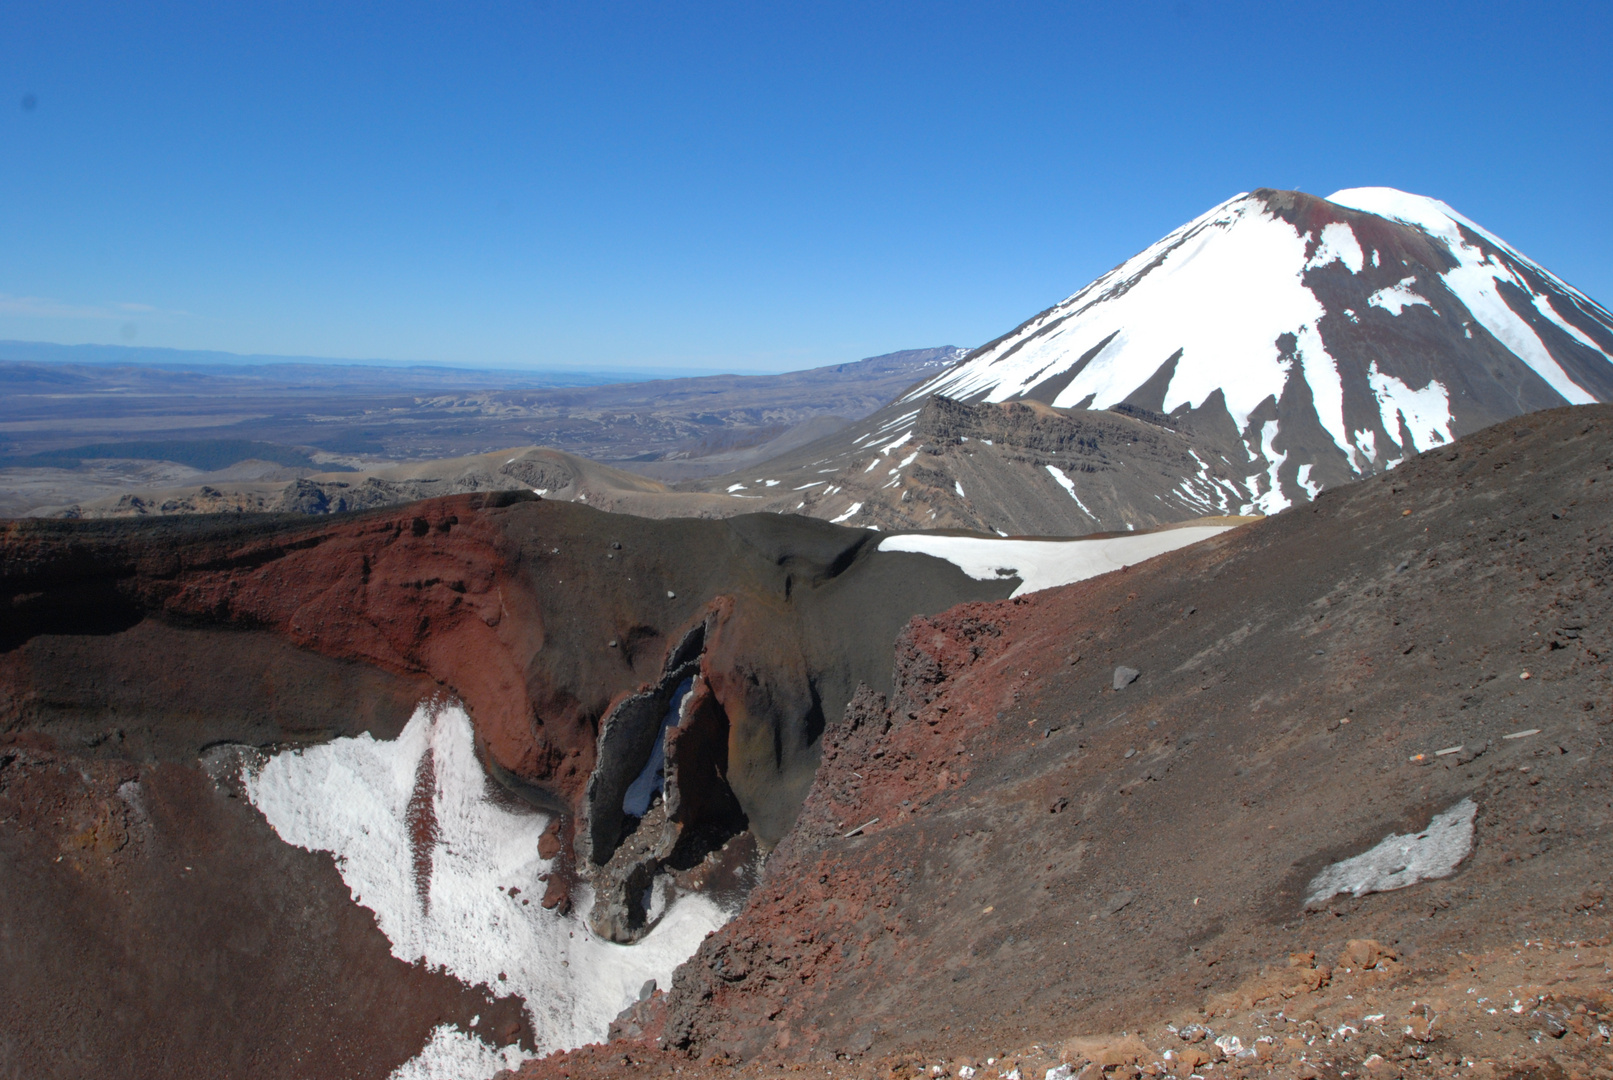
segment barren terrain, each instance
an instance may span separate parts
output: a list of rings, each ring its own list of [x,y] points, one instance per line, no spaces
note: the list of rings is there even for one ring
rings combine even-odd
[[[1607,577],[1613,564],[1613,409],[1589,407],[1545,412],[1487,430],[1305,507],[1104,578],[1009,601],[969,605],[911,622],[898,644],[892,697],[863,693],[833,730],[804,810],[741,916],[709,939],[671,987],[623,1027],[633,1040],[528,1066],[525,1077],[612,1075],[630,1058],[638,1069],[802,1068],[841,1075],[978,1067],[1005,1053],[1040,1071],[1064,1059],[1123,1071],[1175,1069],[1189,1044],[1163,1027],[1202,1024],[1258,1050],[1219,1068],[1301,1075],[1606,1074],[1607,936],[1609,661]],[[1477,805],[1472,848],[1451,876],[1392,891],[1311,899],[1318,873],[1395,835],[1413,836],[1466,799]],[[1147,1046],[1111,1061],[1102,1049],[1130,1032]]]

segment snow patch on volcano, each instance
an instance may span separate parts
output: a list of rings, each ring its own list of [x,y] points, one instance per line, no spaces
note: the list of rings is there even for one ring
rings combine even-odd
[[[1347,223],[1335,222],[1327,225],[1321,230],[1319,243],[1312,257],[1306,264],[1306,269],[1320,268],[1336,261],[1342,262],[1352,273],[1360,273],[1365,265],[1362,250],[1351,228]]]
[[[589,933],[586,915],[593,896],[578,889],[576,912],[565,917],[536,903],[551,863],[538,857],[538,840],[550,817],[497,794],[476,757],[470,719],[458,704],[421,704],[395,740],[377,740],[367,734],[277,754],[242,776],[248,797],[284,841],[307,850],[330,852],[355,902],[371,910],[397,958],[449,973],[466,983],[522,996],[540,1053],[602,1040],[612,1019],[633,1002],[647,979],[666,985],[676,967],[731,916],[702,895],[679,898],[645,939],[630,947],[607,942]],[[422,1054],[432,1060],[447,1054],[464,1066],[455,1076],[491,1076],[481,1069],[498,1055],[478,1039],[439,1032]]]
[[[1097,519],[1082,501],[1076,491],[1074,483],[1064,471],[1053,465],[1049,464],[1044,467],[1056,482],[1063,487],[1081,510],[1090,517]]]
[[[527,1056],[517,1044],[499,1050],[474,1034],[469,1034],[451,1024],[442,1024],[433,1030],[431,1038],[421,1052],[392,1072],[388,1080],[487,1080],[502,1070],[515,1069]]]
[[[1452,441],[1452,419],[1448,392],[1442,384],[1433,380],[1421,389],[1414,389],[1396,377],[1382,373],[1374,360],[1369,369],[1368,381],[1379,404],[1381,421],[1386,432],[1401,432],[1401,421],[1413,441],[1412,445],[1402,446],[1403,456]],[[1357,432],[1371,440],[1372,432]]]
[[[1279,471],[1287,458],[1287,453],[1276,450],[1274,443],[1279,427],[1277,421],[1265,421],[1260,431],[1259,454],[1269,461],[1266,490],[1253,500],[1253,509],[1268,516],[1277,513],[1291,505],[1291,501],[1282,492],[1279,480]]]
[[[877,549],[882,552],[914,552],[949,561],[976,580],[1003,580],[998,569],[1011,567],[1022,583],[1011,596],[1017,596],[1096,577],[1223,533],[1237,526],[1203,525],[1182,527],[1135,535],[1094,539],[1052,540],[1017,540],[926,534],[901,534],[884,538]]]
[[[1384,309],[1392,315],[1399,316],[1406,307],[1416,305],[1432,307],[1428,300],[1417,294],[1411,287],[1416,279],[1408,277],[1393,285],[1378,290],[1369,296],[1368,301],[1369,305]]]
[[[1313,906],[1323,904],[1333,896],[1346,892],[1358,897],[1371,893],[1396,890],[1424,880],[1449,877],[1472,849],[1477,806],[1471,798],[1465,798],[1432,819],[1427,829],[1415,834],[1392,834],[1367,852],[1331,865],[1311,880],[1307,904]]]

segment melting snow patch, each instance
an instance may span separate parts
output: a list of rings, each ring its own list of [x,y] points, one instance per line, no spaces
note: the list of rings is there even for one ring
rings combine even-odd
[[[1355,449],[1369,464],[1376,463],[1377,453],[1375,432],[1363,429],[1355,432]],[[1361,471],[1359,466],[1352,458],[1352,465],[1357,472]]]
[[[1415,279],[1408,277],[1394,285],[1377,290],[1368,299],[1369,305],[1384,309],[1392,315],[1399,316],[1406,307],[1416,305],[1431,306],[1429,302],[1412,290],[1411,286],[1415,283]]]
[[[1341,261],[1353,274],[1360,273],[1364,265],[1363,252],[1351,228],[1347,223],[1336,222],[1327,225],[1321,230],[1320,242],[1313,256],[1306,265],[1306,269],[1323,267],[1335,261]]]
[[[441,1024],[433,1031],[431,1039],[418,1055],[392,1072],[388,1080],[487,1080],[502,1070],[516,1068],[526,1056],[517,1043],[500,1050],[473,1034],[468,1034],[453,1025]]]
[[[994,540],[986,538],[908,534],[892,536],[880,542],[879,552],[915,552],[950,561],[971,577],[980,580],[999,580],[998,567],[1014,567],[1022,582],[1012,595],[1017,596],[1095,577],[1217,535],[1235,526],[1191,526],[1138,535],[1087,540]]]
[[[1274,440],[1279,431],[1278,421],[1265,421],[1261,429],[1261,452],[1268,462],[1268,489],[1254,500],[1254,505],[1265,515],[1273,515],[1290,506],[1292,502],[1282,493],[1278,473],[1287,456],[1286,452],[1279,453],[1274,446]]]
[[[898,439],[882,447],[880,453],[887,455],[899,448],[908,442],[912,439],[913,432],[909,430]]]
[[[843,513],[835,518],[831,519],[831,523],[841,523],[847,521],[861,510],[862,506],[862,502],[855,502]]]
[[[957,495],[961,498],[966,498],[965,492],[961,485],[961,482],[955,480],[955,488]]]
[[[1052,465],[1044,466],[1054,480],[1060,484],[1084,513],[1096,520],[1096,516],[1083,504],[1076,492],[1074,483],[1063,471]]]
[[[1348,892],[1358,897],[1371,893],[1401,889],[1423,880],[1449,877],[1472,849],[1476,806],[1471,798],[1466,798],[1432,819],[1426,830],[1415,834],[1392,834],[1369,851],[1326,868],[1311,881],[1307,905],[1321,905],[1337,893]]]
[[[1320,484],[1310,479],[1313,465],[1307,462],[1299,466],[1296,476],[1297,483],[1306,490],[1308,497],[1314,500],[1322,489]]]
[[[740,490],[742,490],[747,486],[742,483],[736,483],[729,486],[726,490],[731,493]]]
[[[680,898],[640,944],[622,947],[595,937],[586,928],[592,896],[578,889],[576,913],[566,917],[525,899],[543,894],[540,877],[551,865],[537,856],[537,840],[550,819],[546,815],[496,797],[474,752],[472,727],[463,707],[428,704],[419,707],[396,740],[382,741],[363,735],[275,755],[242,776],[248,797],[284,841],[308,850],[330,852],[355,902],[371,910],[397,958],[447,972],[469,985],[486,984],[522,996],[540,1054],[604,1039],[610,1021],[633,1000],[647,978],[666,984],[675,968],[731,916],[702,895]],[[412,1065],[436,1069],[432,1055],[461,1054],[455,1075],[490,1075],[479,1070],[493,1051],[478,1039],[439,1030]],[[448,1075],[440,1069],[395,1074],[406,1077]]]
[[[1381,419],[1385,430],[1393,437],[1399,435],[1402,419],[1414,445],[1401,447],[1408,453],[1452,441],[1451,417],[1448,392],[1442,384],[1432,379],[1423,389],[1415,390],[1397,378],[1380,372],[1375,359],[1369,366],[1368,381],[1379,403]]]

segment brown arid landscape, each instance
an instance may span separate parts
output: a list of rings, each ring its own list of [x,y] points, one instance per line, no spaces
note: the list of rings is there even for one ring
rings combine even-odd
[[[105,357],[0,364],[9,453],[0,466],[0,746],[0,1075],[420,1080],[831,1077],[847,1080],[1400,1080],[1613,1080],[1609,734],[1613,734],[1613,315],[1442,202],[1377,187],[1319,197],[1268,188],[1233,197],[984,347],[910,350],[783,375],[641,381],[267,363],[111,365]]]

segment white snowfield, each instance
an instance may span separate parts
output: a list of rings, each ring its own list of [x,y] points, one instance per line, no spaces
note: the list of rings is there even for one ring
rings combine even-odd
[[[1355,896],[1404,888],[1423,880],[1449,877],[1472,849],[1477,807],[1471,798],[1465,798],[1432,819],[1427,829],[1415,834],[1392,834],[1367,852],[1329,866],[1311,881],[1307,905],[1320,905],[1338,893],[1349,893]]]
[[[1592,404],[1597,399],[1569,378],[1534,331],[1503,300],[1497,288],[1505,282],[1522,290],[1540,313],[1576,340],[1613,361],[1612,357],[1554,310],[1549,298],[1535,291],[1514,269],[1465,241],[1459,225],[1482,237],[1511,260],[1546,279],[1584,309],[1600,313],[1600,321],[1609,321],[1609,313],[1589,298],[1440,200],[1408,194],[1389,187],[1345,189],[1328,197],[1330,202],[1415,226],[1443,243],[1460,264],[1440,278],[1490,333],[1539,375],[1570,404]]]
[[[645,940],[628,947],[604,941],[589,933],[585,916],[593,897],[578,895],[577,912],[565,917],[539,906],[545,888],[538,877],[551,866],[536,853],[548,816],[495,796],[474,751],[471,723],[462,707],[422,704],[393,742],[364,735],[275,755],[243,777],[248,796],[284,841],[309,850],[331,852],[355,902],[373,911],[394,955],[524,999],[540,1054],[604,1039],[610,1021],[634,1000],[646,979],[667,986],[674,968],[732,916],[702,896],[678,898]],[[400,1080],[439,1075],[481,1080],[523,1058],[519,1048],[498,1049],[475,1033],[443,1025],[417,1057],[393,1074]],[[418,853],[411,839],[411,802],[417,815],[429,805],[436,827],[425,851]]]
[[[1103,410],[1124,400],[1178,350],[1182,350],[1163,403],[1166,413],[1185,403],[1198,407],[1218,388],[1240,432],[1246,429],[1249,415],[1267,396],[1280,396],[1289,371],[1276,343],[1283,332],[1295,332],[1307,380],[1324,392],[1338,377],[1315,329],[1326,310],[1302,281],[1308,237],[1268,213],[1262,201],[1241,194],[1173,232],[1047,312],[986,353],[921,385],[906,396],[918,402],[935,393],[966,399],[984,392],[986,401],[1001,402],[1029,390],[1096,350],[1090,361],[1052,402],[1055,407],[1076,407],[1090,397],[1089,409]],[[1318,401],[1319,413],[1339,413],[1343,389]],[[1343,446],[1348,443],[1341,419],[1328,429]]]
[[[1099,576],[1226,532],[1235,525],[1201,525],[1162,530],[1157,532],[1098,539],[1018,540],[903,533],[885,538],[878,547],[879,552],[913,552],[950,561],[968,575],[979,580],[999,580],[1016,576],[1023,582],[1011,595],[1018,596]]]

